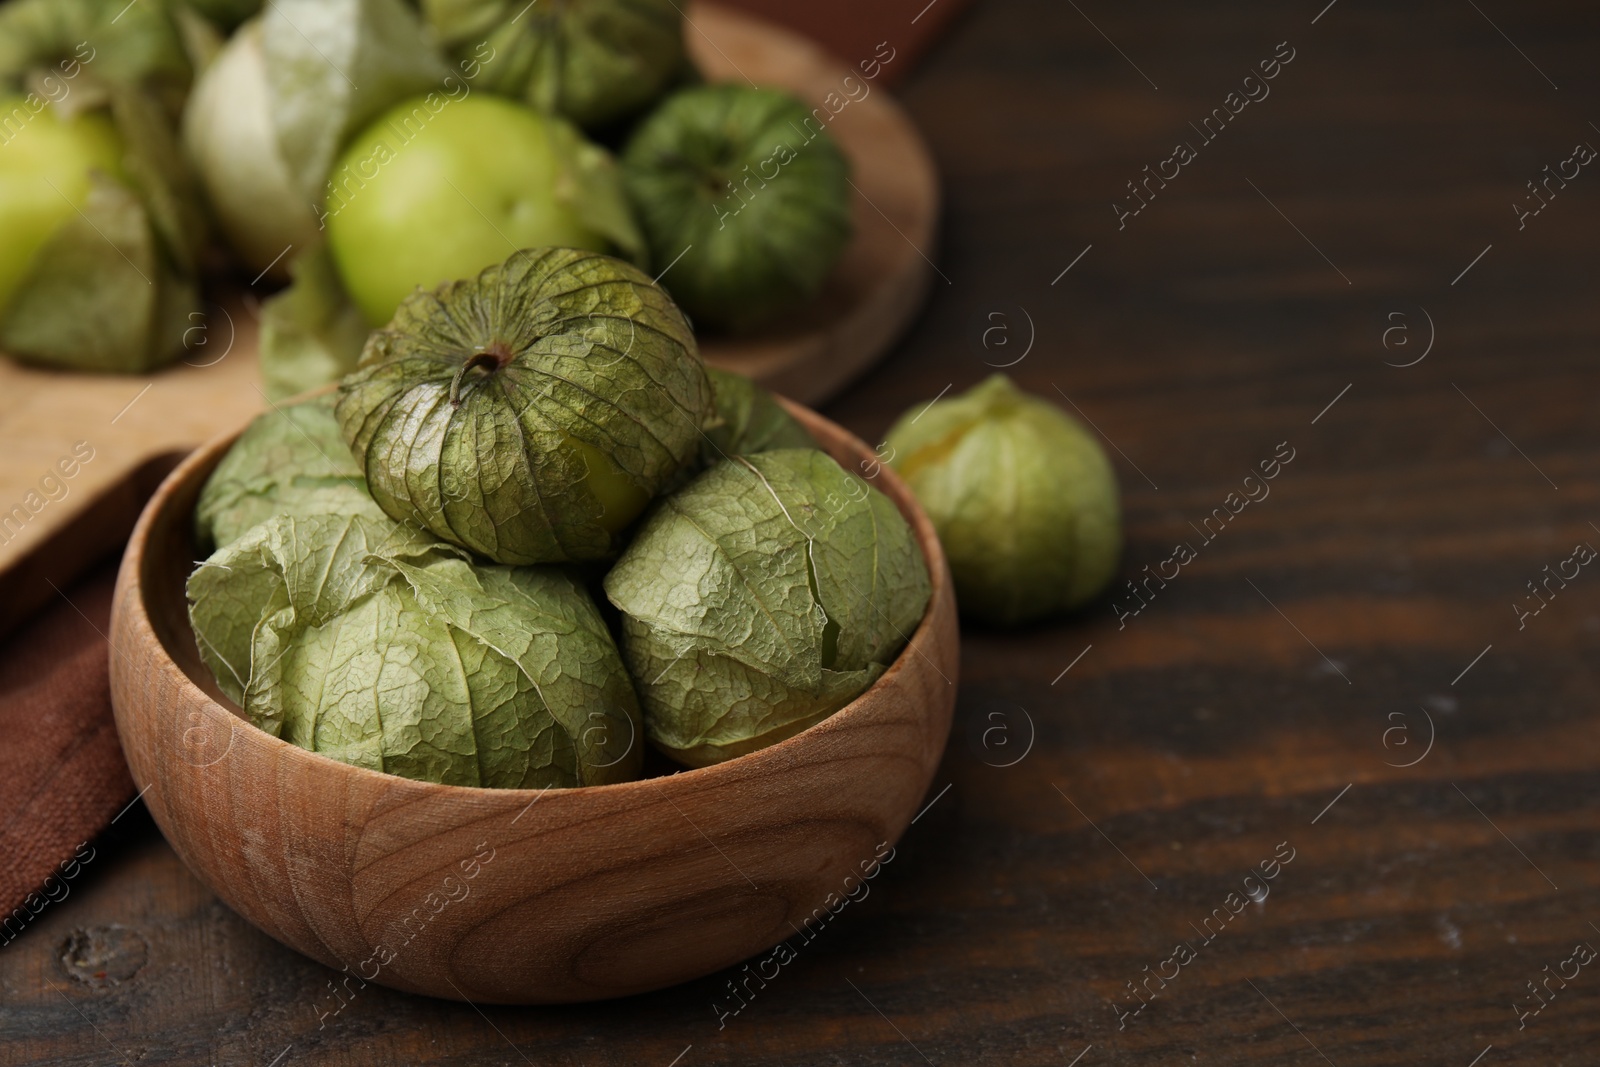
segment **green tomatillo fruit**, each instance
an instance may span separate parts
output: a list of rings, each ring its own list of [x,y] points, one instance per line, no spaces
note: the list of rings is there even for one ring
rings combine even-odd
[[[278,515],[361,514],[382,517],[383,513],[366,490],[362,473],[344,440],[334,413],[336,397],[329,394],[266,411],[246,428],[207,479],[196,505],[196,534],[201,547],[226,547],[259,523]]]
[[[779,91],[724,84],[684,89],[671,96],[638,126],[622,156],[625,184],[655,264],[665,265],[664,283],[697,324],[716,330],[746,331],[815,296],[845,248],[852,230],[849,164],[832,139],[803,103]]]
[[[407,0],[275,0],[238,30],[198,80],[183,117],[184,146],[202,180],[212,208],[233,249],[251,271],[281,280],[288,275],[287,264],[320,237],[319,206],[324,200],[333,163],[349,139],[398,101],[422,92],[435,101],[468,91],[445,63]]]
[[[1004,374],[996,374],[965,394],[910,411],[889,431],[890,463],[911,488],[938,531],[950,565],[962,613],[981,621],[1005,625],[1030,621],[1084,604],[1112,578],[1122,548],[1116,475],[1096,439],[1055,405],[1020,392]]]
[[[265,72],[261,21],[253,21],[240,28],[198,79],[184,113],[183,146],[203,185],[214,218],[233,251],[250,271],[285,278],[292,249],[306,246],[317,238],[318,228],[311,198],[298,188],[277,144],[270,87]]]
[[[30,362],[88,371],[134,373],[150,371],[182,354],[191,329],[202,317],[195,268],[204,229],[159,105],[136,86],[120,86],[106,105],[74,113],[64,102],[85,101],[87,94],[52,105],[33,96],[0,98],[0,246],[0,351]]]
[[[193,182],[178,152],[173,124],[192,75],[180,24],[198,22],[180,5],[148,3],[132,6],[112,0],[14,0],[0,6],[0,351],[28,362],[98,372],[147,372],[179,356],[201,316],[197,273],[208,227]]]
[[[771,393],[743,375],[707,367],[714,395],[715,415],[706,427],[701,445],[702,459],[707,465],[731,456],[791,448],[817,448],[816,442],[800,423],[789,414]]]
[[[109,177],[121,178],[123,146],[109,117],[97,111],[64,119],[46,102],[31,103],[26,96],[0,96],[0,208],[0,232],[6,236],[0,244],[0,314],[29,271],[37,254],[60,226],[75,217],[89,197],[92,171],[99,170]]]
[[[507,100],[477,94],[456,99],[434,94],[401,102],[356,136],[330,173],[325,211],[329,248],[352,299],[374,326],[387,322],[400,302],[419,287],[430,289],[444,281],[471,276],[522,248],[554,246],[604,251],[619,249],[631,258],[642,251],[613,161],[604,150],[584,140],[571,124]]]
[[[685,65],[681,9],[674,0],[549,0],[535,5],[522,0],[422,0],[423,14],[447,50],[470,69],[480,70],[481,86],[485,91],[520,98],[542,111],[559,114],[584,127],[604,125],[632,114],[663,92]]]
[[[77,107],[103,105],[109,95],[137,86],[150,93],[170,118],[175,116],[191,83],[192,69],[185,42],[183,4],[164,1],[130,4],[123,0],[10,0],[0,6],[0,88],[30,90],[61,105],[72,102]]]
[[[600,254],[569,249],[525,250],[471,278],[407,298],[388,327],[370,336],[358,369],[341,381],[337,417],[374,497],[387,513],[498,562],[516,564],[605,559],[616,554],[620,533],[695,456],[713,399],[690,327],[665,292],[632,265]]]
[[[816,449],[785,449],[726,459],[658,503],[604,581],[606,596],[622,614],[624,654],[644,706],[646,736],[659,750],[692,767],[720,762],[791,737],[843,707],[876,681],[899,654],[922,617],[931,592],[927,567],[912,531],[891,500]]]
[[[222,689],[255,725],[293,744],[360,767],[436,783],[503,788],[570,787],[636,778],[641,758],[637,701],[612,639],[591,597],[561,569],[476,566],[461,549],[377,514],[330,513],[277,516],[259,524],[210,558],[188,578],[190,617],[200,650]]]

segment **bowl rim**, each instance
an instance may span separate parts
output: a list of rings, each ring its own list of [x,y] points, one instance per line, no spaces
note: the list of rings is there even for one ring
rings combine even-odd
[[[175,677],[188,698],[208,704],[229,717],[232,730],[244,729],[278,758],[314,760],[326,773],[371,776],[374,783],[396,788],[416,788],[438,798],[453,796],[466,800],[526,800],[529,806],[549,793],[565,796],[594,795],[603,790],[609,796],[671,787],[665,784],[681,779],[678,788],[706,789],[734,783],[767,762],[781,767],[791,756],[838,729],[847,729],[860,709],[873,703],[867,699],[902,673],[911,655],[920,655],[952,686],[955,682],[919,645],[935,646],[934,631],[945,608],[954,617],[954,588],[943,549],[933,524],[904,481],[856,434],[798,402],[773,394],[783,407],[815,437],[818,430],[839,443],[839,450],[853,454],[862,468],[871,463],[879,469],[869,480],[884,479],[884,491],[912,529],[930,577],[930,594],[923,614],[906,643],[882,675],[848,704],[789,738],[718,763],[693,768],[674,763],[674,772],[620,782],[537,788],[509,788],[436,783],[346,763],[275,736],[255,725],[231,699],[215,697],[196,682],[171,652],[147,609],[145,581],[151,527],[197,468],[215,464],[249,424],[217,435],[187,454],[162,481],[141,512],[125,552],[119,585],[126,585],[139,630],[148,631],[159,658],[152,666]],[[115,660],[130,634],[113,629],[109,655]],[[329,390],[319,389],[272,405],[276,408],[306,400]],[[831,448],[821,449],[838,463]],[[187,635],[194,637],[184,612]]]

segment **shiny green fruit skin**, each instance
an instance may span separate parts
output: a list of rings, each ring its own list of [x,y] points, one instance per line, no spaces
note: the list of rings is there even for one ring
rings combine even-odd
[[[604,235],[587,227],[556,193],[560,170],[552,144],[552,120],[514,102],[478,94],[451,101],[431,116],[419,97],[398,104],[352,140],[332,171],[326,222],[330,250],[352,299],[374,327],[388,322],[401,301],[419,287],[429,290],[446,281],[471,277],[522,248],[552,246],[604,251],[610,246]],[[425,124],[412,118],[421,107]]]
[[[1114,574],[1121,550],[1120,513],[1115,475],[1099,443],[1081,425],[1052,404],[1020,392],[1006,376],[997,374],[963,395],[909,411],[888,433],[892,467],[906,480],[937,529],[953,575],[962,614],[995,625],[1021,624],[1080,606],[1102,590]]]
[[[33,258],[58,227],[74,215],[89,195],[89,170],[97,169],[120,178],[122,145],[109,118],[103,114],[81,114],[70,120],[58,119],[54,109],[37,97],[0,96],[0,236],[0,313],[29,272]],[[43,104],[36,114],[32,104]]]

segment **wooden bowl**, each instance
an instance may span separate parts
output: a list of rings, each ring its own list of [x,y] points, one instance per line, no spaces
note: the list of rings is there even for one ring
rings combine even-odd
[[[111,685],[116,721],[132,773],[157,824],[189,868],[237,912],[277,940],[331,967],[348,969],[351,990],[365,981],[446,998],[503,1003],[557,1003],[617,997],[667,986],[717,971],[795,936],[817,910],[850,891],[885,843],[896,842],[924,797],[950,731],[958,663],[956,609],[945,558],[931,525],[899,478],[885,469],[875,480],[913,525],[931,571],[932,600],[908,647],[872,689],[825,721],[782,743],[719,765],[616,785],[544,790],[502,790],[430,784],[351,766],[291,745],[254,727],[219,693],[195,646],[182,587],[196,559],[191,534],[193,508],[202,483],[237,435],[227,435],[191,454],[163,483],[140,517],[120,569],[111,629]],[[847,469],[874,458],[862,441],[805,408],[789,408]]]

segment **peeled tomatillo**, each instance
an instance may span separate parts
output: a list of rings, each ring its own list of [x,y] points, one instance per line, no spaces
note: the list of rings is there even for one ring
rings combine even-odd
[[[121,177],[122,144],[109,117],[101,113],[87,113],[65,120],[39,98],[0,95],[0,235],[0,313],[4,310],[22,280],[27,277],[33,258],[62,223],[73,217],[89,196],[89,172],[96,168],[113,177]]]
[[[396,105],[355,137],[330,172],[323,210],[330,251],[349,294],[372,326],[386,323],[402,300],[415,290],[474,275],[520,248],[552,246],[633,253],[639,245],[614,166],[602,148],[588,143],[568,123],[508,100],[477,94],[454,98],[434,92]]]

